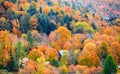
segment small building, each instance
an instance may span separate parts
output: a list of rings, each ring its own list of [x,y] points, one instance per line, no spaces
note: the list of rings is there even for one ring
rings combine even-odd
[[[118,69],[120,70],[120,65],[118,65]]]
[[[59,62],[61,58],[63,56],[69,56],[70,54],[68,50],[59,50],[58,53],[58,58]]]

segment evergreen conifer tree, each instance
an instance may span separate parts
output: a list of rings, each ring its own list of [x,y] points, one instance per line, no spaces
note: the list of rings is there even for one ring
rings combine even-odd
[[[103,70],[103,74],[116,74],[117,70],[117,65],[116,65],[114,60],[112,56],[113,55],[108,55],[105,61]]]

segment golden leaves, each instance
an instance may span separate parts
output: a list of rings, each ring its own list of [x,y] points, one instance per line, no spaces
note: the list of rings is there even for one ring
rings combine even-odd
[[[35,61],[35,59],[36,61],[38,57],[39,59],[42,55],[41,51],[38,49],[32,49],[28,55],[29,58]]]
[[[43,12],[47,14],[50,12],[50,7],[47,6],[43,8]]]
[[[7,50],[5,49],[0,49],[0,56],[1,54],[0,59],[0,65],[7,66],[8,62],[10,61],[10,57]]]
[[[82,47],[81,38],[82,40],[82,35],[78,34],[74,34],[72,38],[72,44],[74,48],[81,48]]]
[[[78,58],[78,63],[81,65],[86,65],[90,67],[94,66],[98,66],[100,64],[100,60],[96,53],[95,52],[91,52],[89,53],[84,53],[87,55],[80,55]]]
[[[0,41],[4,46],[3,47],[9,51],[10,51],[10,43],[9,36],[9,32],[5,30],[6,31],[0,31]]]
[[[56,6],[53,7],[53,10],[56,12],[60,12],[60,7],[56,5]]]
[[[64,41],[68,41],[71,40],[71,32],[65,27],[62,26],[58,28],[57,31],[58,35],[58,39],[61,39],[64,43]]]
[[[97,47],[95,43],[91,42],[89,42],[85,44],[83,50],[86,50],[90,52],[92,51],[96,52]]]
[[[58,59],[58,54],[57,50],[48,46],[48,47],[45,53],[46,57],[47,60]]]

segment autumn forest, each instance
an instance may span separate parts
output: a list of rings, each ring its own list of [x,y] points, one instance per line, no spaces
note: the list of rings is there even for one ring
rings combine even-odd
[[[120,74],[120,1],[118,0],[0,0],[0,74]]]

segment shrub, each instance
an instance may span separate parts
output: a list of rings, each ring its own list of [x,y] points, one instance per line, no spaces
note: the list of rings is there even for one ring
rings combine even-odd
[[[53,59],[50,63],[52,66],[59,67],[59,62],[57,60]]]

